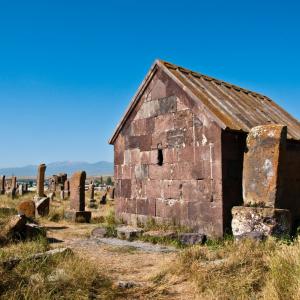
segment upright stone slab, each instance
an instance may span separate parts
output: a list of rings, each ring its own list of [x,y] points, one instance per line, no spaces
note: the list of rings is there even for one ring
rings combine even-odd
[[[13,198],[16,196],[17,186],[17,180],[16,176],[13,176],[11,182],[11,188],[10,193]]]
[[[82,171],[83,172],[77,172],[72,175],[70,185],[71,193],[71,197],[70,208],[73,210],[80,211],[84,211],[85,209],[85,188],[86,172]]]
[[[0,176],[0,194],[5,194],[5,176]]]
[[[254,127],[250,132],[247,138],[247,146],[244,157],[243,180],[243,196],[245,205],[254,205],[264,207],[271,207],[276,208],[282,194],[282,190],[284,175],[284,169],[286,148],[287,130],[286,126],[273,124],[271,125],[265,125]]]
[[[115,188],[114,187],[110,189],[109,193],[109,197],[112,201],[114,199],[115,195]]]
[[[70,181],[68,180],[67,179],[64,183],[64,190],[67,197],[71,196],[70,195]]]
[[[89,211],[85,211],[85,188],[86,172],[82,171],[74,174],[73,175],[70,182],[70,191],[71,189],[70,196],[70,211],[66,211],[65,213],[65,217],[74,221],[75,222],[86,223],[90,222],[91,216],[91,212]]]
[[[37,181],[37,196],[38,198],[42,198],[45,197],[44,190],[44,183],[45,177],[46,165],[44,164],[40,164],[38,168]]]
[[[90,193],[90,202],[89,206],[90,208],[94,208],[96,207],[95,192],[95,187],[93,182],[91,182],[89,187]]]
[[[24,190],[24,185],[22,184],[21,183],[18,187],[18,192],[19,196],[23,196]]]

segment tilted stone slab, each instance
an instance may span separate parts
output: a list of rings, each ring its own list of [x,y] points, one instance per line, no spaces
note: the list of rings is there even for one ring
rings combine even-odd
[[[243,196],[245,205],[256,205],[270,207],[277,207],[282,193],[283,180],[284,176],[285,153],[287,134],[287,127],[280,125],[263,125],[252,128],[247,138],[247,146],[244,157],[243,178]]]
[[[47,216],[49,214],[50,204],[50,198],[48,197],[43,197],[45,198],[38,199],[36,202],[36,215],[41,216]]]
[[[291,215],[289,210],[283,209],[266,208],[258,207],[250,207],[238,206],[232,208],[232,231],[235,238],[238,239],[245,238],[245,237],[257,239],[262,239],[268,236],[284,237],[289,235],[291,231]]]

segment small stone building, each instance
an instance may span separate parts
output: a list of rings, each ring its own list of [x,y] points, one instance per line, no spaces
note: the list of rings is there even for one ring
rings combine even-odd
[[[222,236],[231,227],[231,207],[243,204],[242,174],[243,170],[243,162],[247,133],[256,125],[281,124],[288,127],[287,152],[285,166],[284,196],[278,207],[290,209],[295,220],[300,219],[300,123],[275,103],[268,97],[157,59],[151,68],[134,97],[111,139],[110,144],[114,145],[114,157],[116,190],[115,195],[117,216],[129,222],[144,221],[150,217],[158,221],[167,221],[189,226],[198,231],[213,236]]]

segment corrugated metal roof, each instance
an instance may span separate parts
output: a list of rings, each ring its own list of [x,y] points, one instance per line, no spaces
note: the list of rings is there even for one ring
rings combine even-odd
[[[113,144],[125,122],[139,100],[142,93],[158,68],[162,69],[196,99],[204,105],[218,122],[223,129],[228,129],[247,132],[252,128],[259,125],[272,124],[279,124],[286,125],[288,129],[288,139],[300,140],[300,124],[298,120],[293,117],[268,97],[252,91],[247,90],[237,86],[184,68],[161,60],[156,60],[132,100],[121,121],[118,125],[109,143]]]
[[[212,114],[216,116],[228,129],[249,132],[251,128],[260,125],[270,124],[270,123],[286,125],[288,128],[288,138],[298,140],[300,139],[300,123],[282,108],[269,98],[265,96],[219,80],[181,67],[170,63],[159,60],[158,63],[166,67],[171,74],[185,86],[210,110]]]

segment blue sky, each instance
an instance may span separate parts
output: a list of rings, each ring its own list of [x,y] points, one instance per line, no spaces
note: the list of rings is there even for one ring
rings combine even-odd
[[[268,95],[295,116],[300,119],[300,17],[300,4],[296,1],[189,1],[164,0],[144,1],[87,1],[70,0],[32,1],[0,0],[0,118],[1,122],[0,167],[6,167],[67,160],[93,162],[102,160],[113,161],[113,149],[107,142],[132,97],[150,66],[157,57]]]

